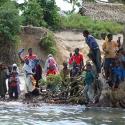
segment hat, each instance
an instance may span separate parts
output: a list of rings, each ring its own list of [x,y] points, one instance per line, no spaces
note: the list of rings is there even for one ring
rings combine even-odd
[[[11,66],[16,67],[17,67],[17,64],[14,64]]]
[[[51,54],[49,54],[48,57],[53,57],[53,55]]]

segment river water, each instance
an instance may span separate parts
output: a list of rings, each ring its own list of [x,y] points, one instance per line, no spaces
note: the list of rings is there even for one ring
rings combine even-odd
[[[62,105],[57,105],[41,104],[41,106],[39,107],[33,107],[17,102],[0,102],[0,125],[125,125],[125,110],[120,109],[102,108],[85,108],[84,106],[80,106]]]

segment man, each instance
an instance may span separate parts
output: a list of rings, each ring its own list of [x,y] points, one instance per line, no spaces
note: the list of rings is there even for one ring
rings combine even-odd
[[[104,59],[105,57],[104,61],[105,60],[104,64],[105,76],[108,81],[109,75],[110,77],[111,67],[112,63],[116,57],[116,51],[118,48],[117,42],[116,44],[112,39],[113,38],[112,34],[108,34],[107,37],[107,38],[103,45],[102,44],[102,48],[104,52]]]
[[[79,48],[77,48],[76,47],[75,52],[72,56],[69,61],[69,65],[73,65],[74,61],[80,69],[80,71],[81,71],[84,65],[83,59],[83,55],[79,53]]]
[[[21,53],[19,52],[18,54],[21,61],[22,62],[24,63],[26,59],[29,60],[29,64],[32,68],[33,70],[34,66],[35,68],[34,63],[35,65],[34,60],[38,59],[36,58],[38,57],[34,54],[33,53],[32,48],[29,48],[28,51],[28,55],[27,55],[23,58],[22,56],[21,58]],[[22,52],[23,52],[23,51],[22,50]]]
[[[27,93],[31,94],[34,89],[34,88],[32,81],[33,83],[32,79],[34,74],[32,71],[32,68],[29,64],[29,60],[27,59],[25,59],[24,68],[23,66],[25,78],[25,93]]]
[[[100,73],[101,71],[101,55],[100,51],[99,46],[97,43],[95,38],[91,35],[90,34],[88,31],[89,30],[85,30],[84,32],[83,30],[83,36],[85,37],[85,41],[88,46],[89,46],[90,50],[89,54],[88,55],[95,65],[96,67],[97,73]]]

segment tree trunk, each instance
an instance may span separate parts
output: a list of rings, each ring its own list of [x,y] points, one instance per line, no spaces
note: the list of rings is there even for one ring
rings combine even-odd
[[[10,42],[7,42],[3,41],[5,42],[0,41],[0,62],[2,62],[8,65],[11,65],[16,62],[17,57],[16,56],[16,48],[15,45],[16,47],[15,43],[13,43],[9,41]]]

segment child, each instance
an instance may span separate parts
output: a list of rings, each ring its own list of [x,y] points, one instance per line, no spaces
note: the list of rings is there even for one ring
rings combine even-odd
[[[118,62],[115,61],[113,64],[113,65],[111,73],[111,78],[112,84],[110,85],[114,91],[115,90],[118,88],[121,81],[124,81],[125,75],[125,70],[120,66]]]
[[[10,99],[18,99],[19,92],[18,91],[19,78],[17,76],[18,73],[16,72],[12,72],[11,77],[9,79],[9,83],[8,81],[9,85],[8,84],[9,88],[9,95]]]
[[[73,67],[70,72],[70,76],[72,84],[71,82],[71,89],[70,94],[71,96],[75,95],[78,91],[79,90],[77,81],[76,81],[78,77],[80,74],[80,69],[78,65],[77,66],[76,62],[73,62]]]
[[[68,69],[68,65],[65,61],[63,64],[63,69],[62,69],[60,74],[62,79],[62,88],[66,90],[67,86],[70,81],[70,70]]]
[[[94,73],[92,69],[92,65],[89,63],[87,63],[86,66],[85,72],[84,85],[85,83],[84,93],[87,100],[88,103],[93,97],[92,96],[92,88],[95,77]]]
[[[36,87],[39,87],[39,84],[38,86],[39,81],[42,77],[42,69],[39,63],[39,60],[37,60],[39,59],[35,60],[36,65],[35,63],[34,74],[35,72],[34,77],[36,81]]]

